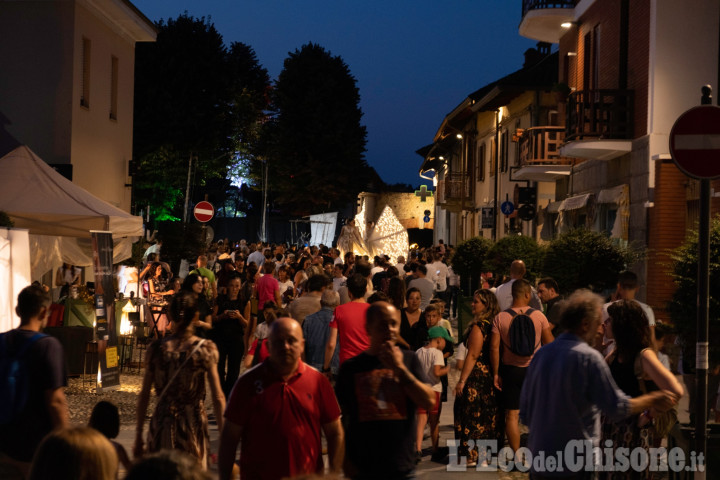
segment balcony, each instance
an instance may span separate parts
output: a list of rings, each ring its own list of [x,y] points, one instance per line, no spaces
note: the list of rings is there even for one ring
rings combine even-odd
[[[542,127],[532,127],[524,130],[519,141],[520,157],[520,167],[513,175],[512,179],[549,182],[570,175],[574,159],[560,156],[560,149],[565,138],[565,127],[544,126]]]
[[[568,31],[561,24],[574,21],[575,17],[575,13],[574,9],[579,0],[523,0],[522,5],[522,20],[519,27],[519,32],[521,36],[549,43],[558,43],[563,34]]]
[[[451,211],[461,211],[463,207],[467,209],[472,207],[472,184],[470,176],[459,173],[447,173],[444,179],[438,181],[436,192],[436,201],[445,209]]]
[[[567,102],[566,133],[566,142],[560,150],[561,155],[570,157],[608,160],[625,154],[631,151],[633,132],[634,96],[632,90],[592,90],[576,92],[570,95]]]

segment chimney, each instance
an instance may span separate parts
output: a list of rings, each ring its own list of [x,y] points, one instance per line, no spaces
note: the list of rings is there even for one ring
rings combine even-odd
[[[525,59],[524,63],[523,68],[526,68],[534,66],[544,58],[550,54],[551,44],[544,42],[538,42],[536,48],[531,48],[525,51],[524,55]]]

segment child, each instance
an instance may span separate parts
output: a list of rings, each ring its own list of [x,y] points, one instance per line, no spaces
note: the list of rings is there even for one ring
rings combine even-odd
[[[428,423],[430,428],[432,447],[432,461],[441,461],[448,453],[438,447],[439,439],[439,420],[442,404],[440,400],[442,389],[440,378],[447,375],[449,367],[445,365],[442,350],[447,342],[453,341],[446,329],[435,325],[428,330],[428,340],[426,344],[415,352],[416,357],[432,383],[432,387],[436,395],[436,404],[431,412],[418,407],[417,416],[417,435],[416,439],[417,461],[421,460],[422,441],[425,427]]]
[[[439,320],[438,325],[439,325],[445,328],[450,332],[452,327],[450,322],[446,317],[445,319],[445,314],[446,302],[438,298],[431,299],[430,305],[434,305],[438,310],[439,316]]]
[[[118,408],[113,404],[107,401],[99,401],[93,408],[89,421],[88,426],[102,433],[111,443],[115,449],[119,461],[127,472],[131,467],[131,462],[127,453],[123,446],[117,442],[113,440],[119,434],[120,422]]]
[[[445,346],[442,350],[443,356],[445,360],[445,365],[447,365],[447,359],[455,353],[453,346],[454,342],[449,322],[441,317],[442,312],[438,305],[432,303],[425,309],[424,313],[427,327],[429,329],[436,326],[439,326],[447,331],[450,339],[445,344]],[[441,377],[442,389],[441,401],[443,402],[447,401],[448,381],[447,377]]]

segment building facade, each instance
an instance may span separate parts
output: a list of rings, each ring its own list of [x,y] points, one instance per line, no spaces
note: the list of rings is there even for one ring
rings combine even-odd
[[[126,211],[130,210],[132,180],[128,168],[132,157],[135,42],[155,41],[157,31],[152,22],[127,0],[96,0],[9,1],[0,0],[0,28],[6,41],[0,43],[0,59],[4,72],[0,77],[0,118],[6,131],[76,183],[96,196]]]
[[[426,177],[433,173],[436,197],[435,244],[440,238],[453,245],[475,236],[498,239],[511,234],[523,234],[539,239],[547,226],[537,211],[555,201],[555,180],[569,176],[572,160],[559,157],[557,149],[565,134],[559,122],[557,106],[552,88],[557,79],[558,55],[551,53],[549,44],[539,44],[537,49],[527,50],[523,68],[473,92],[446,116],[436,134],[433,143],[417,151],[423,158],[420,175]],[[512,203],[512,211],[506,208]]]
[[[584,160],[575,165],[567,183],[557,182],[558,200],[575,206],[571,214],[555,219],[559,229],[583,226],[610,233],[613,238],[648,246],[648,260],[631,267],[642,278],[639,296],[651,305],[660,319],[667,318],[664,309],[674,290],[669,273],[670,250],[680,245],[689,229],[697,222],[698,184],[684,176],[675,166],[669,155],[668,139],[673,123],[686,110],[699,104],[701,86],[709,84],[718,92],[718,41],[720,4],[712,0],[701,0],[691,3],[668,0],[566,0],[562,1],[524,0],[519,33],[526,37],[558,44],[559,56],[558,80],[569,88],[567,100],[558,104],[565,130],[565,140],[560,149],[561,155]]]

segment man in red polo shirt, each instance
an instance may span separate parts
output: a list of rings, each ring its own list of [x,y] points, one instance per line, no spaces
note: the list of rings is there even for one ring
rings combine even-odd
[[[340,420],[340,409],[329,381],[316,370],[304,364],[300,358],[305,347],[301,326],[292,318],[281,318],[273,322],[268,340],[270,356],[266,361],[242,375],[235,384],[225,412],[226,421],[221,432],[219,452],[220,480],[230,480],[238,444],[242,440],[240,463],[241,479],[271,480],[323,472],[321,429],[326,437],[331,472],[340,472],[344,454],[344,435]]]
[[[364,298],[367,288],[367,280],[362,274],[355,274],[347,280],[347,286],[351,302],[336,307],[332,321],[329,323],[330,331],[325,352],[325,359],[323,367],[323,373],[330,373],[330,365],[338,338],[340,339],[339,358],[340,364],[349,359],[358,355],[369,348],[370,342],[365,324],[366,315],[369,305]]]

